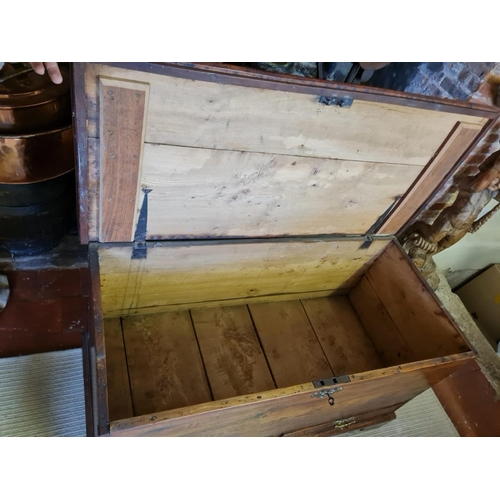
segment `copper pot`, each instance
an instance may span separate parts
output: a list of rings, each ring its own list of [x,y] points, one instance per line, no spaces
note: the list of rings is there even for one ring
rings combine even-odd
[[[71,105],[69,89],[69,70],[63,66],[59,68],[63,77],[63,82],[57,85],[51,82],[48,74],[38,75],[28,66],[22,63],[6,63],[0,72],[0,134],[9,134],[17,135],[43,131],[62,127],[68,125],[71,121]]]
[[[73,131],[71,125],[60,129],[30,135],[10,136],[0,136],[0,183],[11,184],[23,184],[43,181],[57,177],[74,169]]]

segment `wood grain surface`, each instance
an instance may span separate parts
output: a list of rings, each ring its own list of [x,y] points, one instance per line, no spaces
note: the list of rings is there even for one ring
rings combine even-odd
[[[256,152],[400,164],[425,165],[445,139],[457,121],[480,124],[486,122],[484,118],[397,105],[356,100],[350,108],[327,106],[318,102],[317,96],[183,79],[95,64],[88,66],[86,77],[87,98],[92,101],[96,95],[95,80],[98,75],[119,79],[132,80],[148,83],[151,89],[148,110],[148,120],[145,141],[149,143],[199,147],[213,149]],[[96,109],[89,105],[88,137],[97,137]]]
[[[110,318],[104,320],[104,331],[106,351],[107,385],[108,394],[109,416],[111,421],[117,420],[134,416],[129,378],[120,318]]]
[[[413,353],[385,307],[379,298],[366,276],[348,293],[348,298],[377,351],[386,366],[393,366],[414,361],[416,357]]]
[[[145,115],[148,104],[148,85],[100,78],[100,135],[100,225],[99,242],[123,242],[132,241],[135,225],[137,203],[145,126]]]
[[[152,189],[149,198],[148,235],[150,239],[220,237],[334,234],[364,234],[391,205],[396,198],[402,196],[423,169],[417,165],[391,164],[263,153],[204,149],[199,147],[181,147],[153,144],[145,144],[142,185]]]
[[[188,406],[212,400],[197,342],[188,311],[173,313],[168,313],[131,318],[123,318],[123,329],[135,414],[142,415],[153,412]]]
[[[362,233],[372,225],[397,197],[404,195],[424,168],[428,167],[419,181],[429,191],[436,189],[448,161],[429,164],[458,121],[461,128],[455,141],[454,152],[472,134],[480,131],[488,120],[484,117],[461,114],[458,107],[440,105],[433,109],[422,109],[408,96],[408,105],[356,100],[350,108],[339,108],[319,103],[317,95],[199,81],[99,64],[87,64],[85,70],[87,141],[98,147],[97,172],[109,171],[107,177],[99,182],[100,204],[88,203],[88,236],[105,241],[131,241],[138,209],[137,191],[142,187],[151,188],[150,233],[152,237],[273,235],[286,234]],[[103,129],[117,131],[118,122],[123,129],[119,133],[120,158],[131,158],[132,166],[122,164],[108,147],[115,144],[117,135],[111,136]],[[422,200],[412,195],[401,205],[400,219]],[[92,158],[88,155],[87,179],[88,195],[93,197],[92,178],[95,174]],[[116,204],[106,207],[106,200],[116,198],[116,187],[123,192],[122,209],[112,209]],[[142,93],[146,96],[142,109],[126,100]],[[124,104],[116,111],[116,102],[107,93],[114,88]],[[204,183],[207,178],[217,177],[224,176],[224,185]],[[137,125],[144,124],[142,141],[137,143]],[[142,157],[142,148],[145,152],[142,171],[134,162]],[[291,196],[283,198],[280,188],[287,185]],[[188,191],[185,199],[179,199],[179,185]],[[108,128],[106,121],[119,118],[115,128]],[[118,163],[125,176],[112,175],[117,168]],[[92,220],[102,220],[99,232]],[[135,199],[135,207],[125,204],[130,199]],[[107,209],[105,216],[93,212]],[[397,220],[391,226],[401,226]]]
[[[318,298],[301,301],[311,324],[321,344],[323,350],[335,375],[341,375],[361,372],[380,368],[384,365],[347,298],[342,296],[336,297]]]
[[[278,388],[291,386],[315,380],[333,377],[333,372],[327,360],[314,331],[311,326],[300,301],[283,302],[262,304],[250,304],[249,308]]]
[[[221,242],[166,243],[148,248],[147,259],[131,260],[132,248],[110,246],[99,250],[104,316],[127,316],[146,308],[153,312],[155,307],[174,306],[179,310],[202,306],[206,302],[211,303],[237,299],[250,303],[253,298],[273,301],[275,295],[314,292],[333,292],[338,289],[349,289],[355,284],[371,261],[387,244],[389,240],[374,241],[369,248],[360,248],[363,240],[346,241],[342,240],[324,241],[314,239],[306,241],[294,240],[276,242],[270,241],[250,241],[242,243],[225,241]]]
[[[343,389],[334,394],[335,404],[330,406],[326,398],[310,397],[319,391],[310,383],[211,403],[114,422],[111,426],[111,436],[276,436],[336,420],[350,417],[378,409],[403,404],[452,373],[473,356],[469,353],[429,361],[413,363],[399,367],[381,369],[351,377],[351,382],[339,385]]]
[[[441,306],[426,287],[421,276],[412,267],[400,249],[392,242],[384,251],[370,268],[367,273],[368,280],[408,345],[418,360],[428,359],[441,355],[445,356],[470,350],[459,331],[443,311]]]
[[[247,306],[240,306],[206,309],[195,309],[190,311],[207,374],[213,394],[215,400],[274,389],[275,385],[252,322]]]

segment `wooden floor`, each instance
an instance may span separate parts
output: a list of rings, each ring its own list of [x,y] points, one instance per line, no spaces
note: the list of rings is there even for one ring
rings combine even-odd
[[[114,420],[192,405],[204,402],[275,389],[340,375],[356,373],[383,367],[383,363],[346,296],[190,310],[150,315],[105,319],[105,326],[110,420]]]

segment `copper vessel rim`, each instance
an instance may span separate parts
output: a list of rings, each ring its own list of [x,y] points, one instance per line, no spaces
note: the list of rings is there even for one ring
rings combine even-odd
[[[44,101],[40,101],[32,103],[20,104],[16,104],[14,107],[12,103],[6,104],[0,104],[0,110],[8,111],[28,108],[35,107],[40,107],[55,101],[56,102],[60,100],[62,96],[55,96]],[[0,94],[0,99],[6,94]]]
[[[72,125],[67,126],[47,131],[36,133],[20,135],[10,135],[6,134],[0,135],[0,139],[27,139],[51,134],[55,134],[59,132],[63,132],[72,129]]]
[[[75,170],[75,166],[70,166],[72,167],[63,172],[53,176],[49,177],[44,177],[43,179],[34,181],[26,182],[4,182],[0,181],[0,187],[2,186],[23,185],[36,184],[38,183],[56,179],[57,178],[67,174],[70,172]]]

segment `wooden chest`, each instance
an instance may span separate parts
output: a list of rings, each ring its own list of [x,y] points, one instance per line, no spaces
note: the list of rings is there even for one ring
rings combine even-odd
[[[247,436],[322,435],[392,416],[396,409],[473,358],[474,353],[395,238],[484,133],[497,114],[489,107],[304,78],[277,75],[223,65],[141,64],[74,64],[73,80],[81,239],[89,244],[93,298],[91,328],[84,345],[89,434],[119,436]]]

